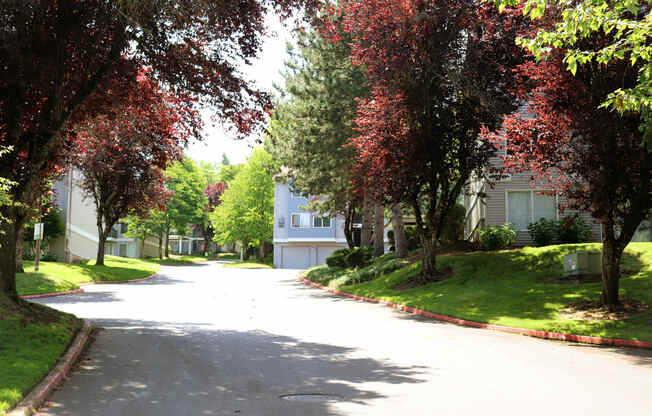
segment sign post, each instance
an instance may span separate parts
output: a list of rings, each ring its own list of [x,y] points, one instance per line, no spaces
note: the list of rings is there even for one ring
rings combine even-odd
[[[34,240],[36,241],[35,246],[35,260],[34,264],[35,272],[39,271],[39,265],[41,246],[41,240],[43,239],[44,227],[44,223],[37,223],[34,227]]]

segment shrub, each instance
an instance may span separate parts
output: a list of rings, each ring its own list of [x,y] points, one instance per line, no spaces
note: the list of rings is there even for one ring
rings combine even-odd
[[[480,231],[480,241],[483,247],[488,250],[494,250],[508,247],[513,244],[516,237],[516,232],[510,228],[508,224],[504,224],[503,226],[497,227],[492,226],[486,229]]]
[[[442,242],[455,242],[463,239],[464,229],[464,225],[466,214],[466,210],[464,206],[460,204],[456,204],[449,212],[444,225],[441,235]]]
[[[41,261],[52,262],[57,262],[59,261],[57,256],[53,253],[48,253],[42,256],[41,257]]]
[[[388,274],[405,266],[407,261],[394,258],[394,254],[387,254],[377,258],[370,266],[351,272],[349,283],[348,281],[347,284],[356,284],[372,280],[381,276]]]
[[[577,215],[568,216],[559,221],[559,225],[557,229],[558,240],[563,244],[567,244],[587,242],[589,240],[591,233],[591,228],[583,219],[583,218]]]
[[[373,257],[373,247],[354,247],[346,256],[345,260],[348,267],[352,267],[357,268],[364,267],[368,265]]]
[[[528,224],[527,228],[530,236],[537,246],[544,246],[552,244],[555,239],[559,225],[558,221],[554,220],[548,220],[544,218],[539,219],[541,220]]]
[[[411,251],[420,248],[421,246],[418,235],[416,231],[416,227],[412,226],[407,226],[403,228],[405,233],[408,248],[407,246],[408,251]],[[395,252],[395,241],[394,234],[393,230],[388,230],[388,238],[390,242],[390,250]]]
[[[335,250],[331,256],[326,259],[326,262],[329,267],[338,267],[343,268],[347,267],[346,258],[350,251],[347,247],[346,249],[341,249]]]

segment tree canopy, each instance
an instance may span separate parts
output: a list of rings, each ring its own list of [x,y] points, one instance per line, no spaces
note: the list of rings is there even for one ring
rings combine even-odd
[[[244,246],[260,244],[272,240],[273,232],[274,186],[273,176],[275,165],[271,155],[261,147],[254,149],[246,163],[230,183],[221,198],[222,204],[215,209],[209,216],[215,232],[215,241],[221,244],[240,241]]]

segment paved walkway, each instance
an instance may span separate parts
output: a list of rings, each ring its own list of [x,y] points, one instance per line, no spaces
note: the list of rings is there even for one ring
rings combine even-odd
[[[646,415],[652,415],[652,351],[608,348],[561,343],[429,321],[375,305],[339,298],[297,282],[296,271],[223,269],[219,264],[163,268],[161,278],[138,284],[88,286],[84,294],[46,299],[41,302],[91,320],[103,328],[90,350],[87,358],[59,390],[49,398],[49,406],[41,410],[43,415],[245,415],[249,416],[372,415]],[[284,394],[319,393],[334,396],[326,402],[319,397],[280,399]]]

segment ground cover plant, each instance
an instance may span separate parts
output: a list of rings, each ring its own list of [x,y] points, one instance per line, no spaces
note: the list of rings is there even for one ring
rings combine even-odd
[[[621,294],[626,303],[642,302],[643,306],[637,312],[620,315],[604,315],[599,319],[587,319],[585,315],[573,316],[573,306],[595,300],[602,290],[600,281],[581,283],[563,279],[562,259],[565,254],[578,251],[601,251],[601,244],[591,243],[516,249],[491,252],[475,252],[442,256],[437,260],[444,267],[452,267],[453,275],[446,280],[404,290],[395,289],[421,271],[420,262],[415,262],[366,282],[354,283],[352,270],[322,266],[311,269],[306,274],[308,279],[353,294],[381,299],[434,312],[475,321],[530,329],[598,336],[652,341],[652,308],[644,308],[652,304],[652,243],[630,243],[625,251],[621,271],[625,277],[622,281]],[[383,256],[379,261],[387,261]]]
[[[138,259],[106,256],[104,266],[96,266],[94,261],[86,261],[78,265],[62,263],[41,262],[38,273],[34,273],[33,262],[25,261],[25,273],[17,273],[17,288],[19,295],[28,295],[59,292],[77,289],[80,284],[103,281],[123,281],[148,277],[157,272],[161,266],[155,262]]]
[[[7,410],[15,405],[32,386],[39,381],[47,374],[58,358],[65,350],[81,325],[81,321],[74,316],[51,309],[41,305],[23,302],[23,308],[31,311],[30,317],[26,319],[24,314],[19,312],[15,306],[0,299],[0,415],[4,415]]]

